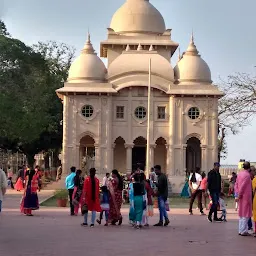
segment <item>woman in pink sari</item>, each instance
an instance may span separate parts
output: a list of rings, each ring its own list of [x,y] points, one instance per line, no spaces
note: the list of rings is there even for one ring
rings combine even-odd
[[[238,213],[239,217],[239,235],[243,236],[247,236],[249,235],[248,230],[248,220],[251,218],[252,214],[252,184],[250,172],[251,171],[249,162],[245,162],[243,165],[244,170],[240,171],[237,177],[237,178],[235,186],[235,191],[238,195],[238,199],[239,209]]]
[[[121,225],[122,223],[121,206],[123,201],[122,198],[123,184],[123,180],[118,171],[117,170],[113,170],[112,173],[112,178],[109,183],[108,186],[109,186],[110,198],[110,203],[109,201],[110,207],[109,214],[109,218],[108,222],[115,226],[118,221],[118,225]]]

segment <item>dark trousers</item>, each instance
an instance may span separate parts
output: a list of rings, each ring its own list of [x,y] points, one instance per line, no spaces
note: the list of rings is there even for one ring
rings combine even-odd
[[[14,186],[12,181],[12,177],[9,177],[8,179],[10,183],[11,188],[14,189]]]
[[[249,218],[248,223],[248,229],[251,230],[252,230],[253,226],[252,222],[252,218]]]
[[[68,189],[69,193],[70,207],[70,211],[71,215],[74,215],[74,206],[72,202],[72,198],[74,190],[75,189]]]
[[[217,192],[210,192],[210,195],[212,200],[212,204],[211,208],[209,212],[209,216],[213,216],[211,215],[214,214],[214,219],[215,219],[219,218],[217,216],[217,212],[219,201],[219,193]]]
[[[194,201],[195,201],[196,197],[198,198],[198,208],[199,208],[201,213],[203,213],[202,198],[202,190],[199,190],[199,189],[195,191],[191,194],[189,209],[189,213],[190,211],[192,214],[192,209]]]

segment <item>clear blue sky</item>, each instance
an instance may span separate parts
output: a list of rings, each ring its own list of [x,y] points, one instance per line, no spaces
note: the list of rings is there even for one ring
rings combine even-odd
[[[202,56],[207,62],[211,69],[214,82],[235,72],[246,72],[256,75],[256,37],[255,29],[256,19],[256,0],[217,0],[213,1],[203,0],[150,0],[164,16],[167,27],[173,29],[172,36],[173,40],[179,43],[182,51],[186,50],[192,29],[194,30],[196,44]],[[113,14],[126,0],[75,0],[71,1],[65,0],[0,0],[0,16],[5,22],[12,36],[18,38],[28,44],[32,44],[38,41],[54,40],[72,45],[79,51],[85,42],[88,28],[90,29],[94,46],[98,53],[100,41],[106,39],[106,29],[109,25]],[[228,158],[222,163],[236,164],[241,157],[256,162],[256,138],[255,134],[256,126],[256,119],[251,126],[243,130],[239,135],[228,137]],[[175,64],[177,59],[176,54],[171,62]]]

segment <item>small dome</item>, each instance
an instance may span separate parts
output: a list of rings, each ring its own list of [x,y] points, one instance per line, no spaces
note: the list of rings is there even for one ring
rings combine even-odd
[[[160,12],[147,0],[127,0],[125,4],[117,10],[112,19],[110,27],[116,32],[122,34],[138,34],[136,33],[162,34],[166,31],[165,22]]]
[[[90,40],[90,35],[88,35],[88,39],[82,51],[81,52],[80,56],[78,56],[72,64],[69,70],[69,75],[67,81],[71,83],[97,82],[105,80],[107,71],[105,66],[101,59],[99,58],[95,52]]]
[[[192,35],[191,41],[189,45],[187,50],[182,57],[178,62],[178,63],[174,69],[175,78],[180,82],[199,82],[212,83],[211,76],[211,72],[209,67],[206,62],[202,59],[194,43],[194,39]]]
[[[139,50],[141,46],[139,46],[137,51],[129,51],[127,46],[127,50],[113,61],[109,67],[108,72],[108,78],[110,79],[127,74],[138,73],[143,73],[148,74],[149,70],[149,60],[151,57],[151,69],[152,75],[156,75],[161,77],[170,81],[174,81],[174,73],[170,62],[156,52],[150,51]]]

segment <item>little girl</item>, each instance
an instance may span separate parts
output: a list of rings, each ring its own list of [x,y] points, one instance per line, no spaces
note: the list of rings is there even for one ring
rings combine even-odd
[[[108,222],[109,210],[110,206],[109,205],[109,192],[107,186],[102,186],[101,191],[102,189],[101,200],[101,208],[102,210],[100,214],[100,218],[98,220],[97,218],[97,223],[100,225],[103,218],[103,214],[105,211],[105,220],[106,222],[104,226],[108,226]]]

